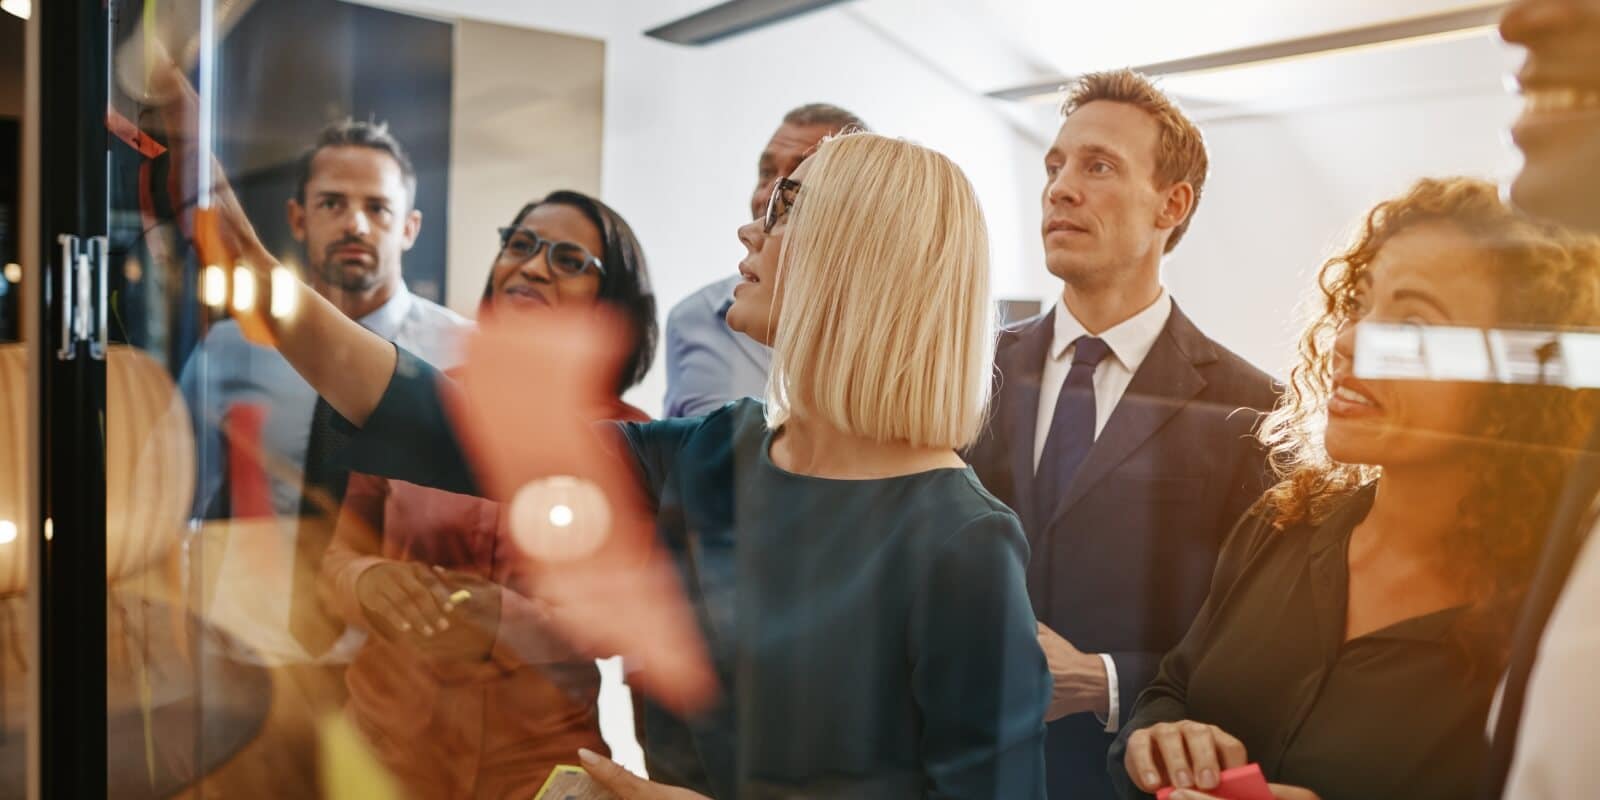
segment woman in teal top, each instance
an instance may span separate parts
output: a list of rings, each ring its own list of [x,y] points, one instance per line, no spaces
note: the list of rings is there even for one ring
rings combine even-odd
[[[949,160],[926,148],[866,133],[830,139],[778,189],[766,216],[738,232],[748,251],[728,324],[775,349],[768,401],[742,400],[706,417],[620,426],[656,515],[659,540],[674,558],[725,695],[713,709],[680,721],[647,707],[645,744],[656,779],[716,797],[1043,797],[1043,720],[1050,684],[1024,585],[1025,539],[1014,515],[986,492],[956,454],[979,431],[990,379],[987,234],[971,185]],[[412,356],[359,330],[306,291],[294,320],[265,320],[281,350],[338,411],[362,428],[349,456],[354,468],[459,492],[480,491],[453,435],[438,393],[449,384]],[[270,270],[270,257],[258,248],[245,249],[251,265]],[[654,789],[630,786],[625,795],[652,796]]]

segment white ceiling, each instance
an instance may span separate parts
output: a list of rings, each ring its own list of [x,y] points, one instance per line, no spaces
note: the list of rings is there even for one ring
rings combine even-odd
[[[844,17],[874,31],[885,45],[912,55],[947,78],[979,93],[1095,69],[1168,60],[1484,5],[1483,0],[856,0],[814,13]],[[1213,119],[1307,107],[1370,102],[1402,102],[1431,97],[1489,94],[1503,91],[1504,76],[1518,56],[1487,31],[1468,38],[1457,37],[1206,74],[1169,77],[1165,84],[1200,117]],[[712,0],[588,0],[578,3],[555,0],[355,0],[384,7],[468,17],[608,39],[641,35],[643,30],[714,4]],[[797,41],[796,54],[819,43]],[[807,30],[801,21],[792,30]]]

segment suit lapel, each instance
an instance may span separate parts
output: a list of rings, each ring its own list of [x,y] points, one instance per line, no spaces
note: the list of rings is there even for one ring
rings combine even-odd
[[[1039,403],[1039,393],[1042,370],[1054,330],[1054,310],[1018,328],[1010,347],[997,357],[997,367],[1000,371],[1004,418],[1009,420],[1003,445],[1007,451],[1016,505],[1015,510],[1021,517],[1032,501],[1034,469],[1033,458]]]
[[[1051,527],[1096,484],[1106,477],[1204,389],[1207,383],[1195,366],[1215,359],[1215,351],[1188,319],[1174,306],[1167,324],[1136,373],[1073,480],[1050,522]]]

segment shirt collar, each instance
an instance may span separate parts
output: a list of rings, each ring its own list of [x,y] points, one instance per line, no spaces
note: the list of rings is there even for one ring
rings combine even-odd
[[[724,279],[725,289],[723,293],[723,298],[716,310],[717,317],[725,320],[728,311],[735,301],[734,295],[734,291],[742,280],[742,276],[737,274],[728,279]]]
[[[1112,354],[1128,371],[1137,371],[1167,323],[1173,305],[1169,293],[1163,288],[1155,301],[1133,316],[1097,335],[1106,343]],[[1062,298],[1057,298],[1054,312],[1054,333],[1048,356],[1055,361],[1065,358],[1069,347],[1080,337],[1088,334],[1086,329],[1069,310]]]
[[[391,340],[395,339],[403,322],[414,304],[414,297],[402,282],[391,298],[383,305],[357,320],[359,324],[386,339]]]

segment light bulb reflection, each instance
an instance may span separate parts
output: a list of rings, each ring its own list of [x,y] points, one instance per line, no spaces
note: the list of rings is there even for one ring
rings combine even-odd
[[[227,304],[228,294],[228,276],[225,270],[220,266],[212,265],[207,267],[202,271],[201,286],[202,300],[206,305],[215,309],[221,309]]]
[[[533,480],[522,487],[513,497],[509,511],[509,520],[513,537],[524,551],[534,558],[549,561],[565,561],[581,558],[594,552],[609,534],[612,516],[607,498],[598,486],[588,481],[566,475]]]
[[[270,284],[270,314],[277,319],[286,319],[293,314],[296,306],[299,281],[295,274],[283,266],[272,269]]]
[[[550,509],[549,518],[550,523],[555,526],[564,528],[570,526],[574,517],[573,511],[567,505],[556,505]]]
[[[0,520],[0,544],[9,544],[15,541],[18,535],[18,530],[16,524],[9,520]]]
[[[233,279],[233,308],[236,312],[243,313],[251,312],[255,305],[255,283],[253,275],[248,268],[240,266],[234,268]]]

